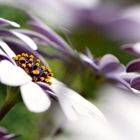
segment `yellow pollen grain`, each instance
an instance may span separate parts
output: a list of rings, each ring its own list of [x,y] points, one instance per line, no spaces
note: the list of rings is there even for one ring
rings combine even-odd
[[[45,66],[41,66],[41,69],[44,70],[47,68]]]
[[[28,67],[32,67],[32,64],[30,63],[27,64]]]
[[[46,77],[45,82],[49,82],[48,77],[47,79]]]
[[[38,75],[40,73],[39,70],[33,70],[32,73],[36,75]]]
[[[35,57],[32,55],[28,56],[33,59]]]
[[[24,64],[20,65],[24,68],[26,67],[26,64]]]
[[[34,76],[33,79],[34,82],[37,82],[38,78]]]
[[[43,81],[46,79],[44,77],[40,77],[40,80]]]
[[[23,56],[28,57],[28,54],[27,53]]]
[[[49,76],[46,78],[49,80],[52,78]]]
[[[30,57],[29,62],[33,62],[33,58],[31,58]]]
[[[24,53],[20,54],[23,56],[26,54]]]
[[[53,77],[55,75],[52,73],[50,73],[50,76]]]
[[[48,75],[48,72],[44,72],[45,75]]]
[[[49,68],[46,69],[48,70],[46,71],[51,72],[51,69]]]
[[[17,57],[21,57],[20,53],[19,55],[18,53]]]
[[[20,61],[25,60],[24,57],[20,57],[19,60]]]
[[[17,60],[18,60],[18,57],[17,56],[12,59]]]
[[[36,66],[39,66],[41,64],[37,63],[36,62]]]
[[[25,72],[28,73],[29,73],[29,69],[27,68],[25,68]]]
[[[15,60],[16,64],[25,70],[25,72],[31,76],[32,77],[32,81],[35,82],[40,81],[45,83],[49,85],[53,84],[52,83],[51,81],[50,83],[50,80],[53,75],[52,70],[48,67],[45,66],[41,64],[41,62],[39,58],[34,57],[34,55],[26,53],[22,53],[20,54],[19,54],[14,57],[13,56],[13,60]],[[32,69],[33,66],[33,71]],[[34,67],[35,66],[37,67]]]
[[[40,59],[37,59],[36,62],[39,63],[40,63]]]

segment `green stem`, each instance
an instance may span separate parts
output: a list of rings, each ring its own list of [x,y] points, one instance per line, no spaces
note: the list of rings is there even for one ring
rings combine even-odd
[[[20,101],[20,99],[19,88],[17,91],[17,88],[12,88],[10,87],[7,91],[7,95],[6,99],[4,103],[0,109],[0,120],[2,120],[6,115],[14,106],[15,105]]]

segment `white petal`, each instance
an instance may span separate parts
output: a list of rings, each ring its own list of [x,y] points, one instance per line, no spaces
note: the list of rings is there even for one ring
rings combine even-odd
[[[6,56],[7,56],[5,52],[0,48],[0,54]]]
[[[46,111],[50,106],[51,103],[49,98],[45,92],[36,84],[32,82],[30,82],[20,87],[22,97],[24,102],[27,107],[31,112],[35,112],[38,113]]]
[[[31,49],[36,50],[37,50],[37,46],[33,40],[27,36],[21,33],[17,32],[13,30],[11,30],[12,33],[26,43]]]
[[[94,63],[93,62],[92,59],[91,59],[85,55],[81,53],[79,53],[80,58],[85,61],[89,63],[90,64]]]
[[[16,56],[16,55],[10,48],[6,43],[1,40],[0,41],[0,46],[7,54],[10,58],[12,58]]]
[[[133,48],[135,52],[140,53],[140,42],[135,43],[132,47]]]
[[[9,23],[9,25],[12,25],[14,27],[20,27],[20,25],[18,23],[11,21],[1,18],[0,19],[1,21],[5,21],[3,22]]]
[[[7,85],[12,86],[19,86],[28,82],[31,81],[31,77],[27,75],[23,69],[19,67],[14,65],[10,62],[6,60],[4,60],[0,62],[0,82]]]
[[[63,84],[57,80],[53,78],[52,77],[52,82],[51,89],[56,93],[56,97],[57,96],[61,106],[64,112],[70,120],[74,120],[81,116],[84,116],[92,118],[100,118],[101,120],[105,120],[105,119],[103,115],[96,106],[95,106],[87,100],[85,99],[74,91],[70,89]]]

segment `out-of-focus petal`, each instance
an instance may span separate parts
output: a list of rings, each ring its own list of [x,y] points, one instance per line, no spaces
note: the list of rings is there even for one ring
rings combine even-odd
[[[0,19],[0,26],[7,26],[20,27],[20,25],[18,23],[11,21],[1,18]]]
[[[51,103],[49,98],[45,92],[36,84],[32,82],[28,82],[30,83],[25,84],[20,87],[22,97],[25,104],[30,111],[37,113],[43,112],[47,110],[50,106]]]
[[[41,44],[46,44],[44,45],[48,44],[47,39],[46,37],[36,32],[29,30],[23,29],[25,30],[19,29],[14,30],[17,32],[19,32],[28,36],[32,38],[36,43]]]
[[[86,55],[92,60],[94,60],[92,53],[89,49],[90,48],[86,48]]]
[[[123,50],[129,53],[139,57],[140,55],[140,42],[133,44],[126,44],[121,47]]]
[[[123,65],[120,64],[118,59],[114,56],[110,54],[106,54],[108,55],[104,55],[99,62],[99,69],[104,73],[113,73],[111,72],[115,73],[122,72],[124,71],[124,69]]]
[[[70,120],[74,120],[78,118],[80,116],[85,116],[91,118],[97,118],[102,120],[106,120],[105,119],[103,115],[96,106],[95,106],[74,91],[70,89],[63,84],[57,80],[53,78],[52,81],[53,84],[50,86],[53,92],[57,94],[56,95],[64,112],[66,115]]]
[[[29,23],[30,26],[40,33],[47,37],[52,41],[58,44],[64,48],[68,48],[67,49],[69,48],[67,43],[58,35],[48,26],[46,25],[38,19],[33,17],[34,19],[30,22]]]
[[[119,88],[124,89],[127,91],[137,94],[139,94],[140,92],[137,90],[132,88],[130,84],[130,83],[132,80],[134,78],[138,76],[138,74],[132,73],[134,74],[124,72],[123,73],[112,75],[108,75],[108,77],[106,77],[110,80],[113,80]]]
[[[130,83],[132,79],[139,76],[139,73],[133,72],[129,73],[125,72],[121,73],[118,75],[118,77],[123,79],[129,83]]]
[[[140,71],[140,59],[134,59],[136,60],[132,60],[132,61],[128,63],[126,71],[127,69],[127,72],[131,72]]]
[[[131,87],[140,91],[140,76],[135,78],[131,81]]]
[[[19,67],[15,66],[10,62],[6,60],[4,60],[0,62],[0,82],[7,85],[12,86],[19,86],[24,84],[30,81],[31,81],[31,77],[27,75],[23,69]]]
[[[81,53],[79,53],[79,56],[82,62],[87,65],[90,66],[90,67],[96,69],[94,70],[99,70],[99,67],[95,64],[94,60],[91,59],[87,56]]]
[[[17,55],[9,48],[9,47],[6,43],[1,40],[0,41],[0,46],[11,59]]]
[[[29,23],[30,27],[31,27],[36,31],[43,35],[51,41],[57,44],[56,46],[55,44],[55,48],[57,46],[58,49],[63,50],[64,50],[70,54],[73,54],[73,51],[67,43],[55,32],[48,26],[38,19],[37,18],[30,15],[29,15],[31,19],[31,21]],[[50,44],[53,45],[53,43]]]
[[[21,33],[17,32],[13,30],[11,30],[12,33],[26,43],[31,49],[36,50],[37,50],[38,47],[37,46],[31,38]]]

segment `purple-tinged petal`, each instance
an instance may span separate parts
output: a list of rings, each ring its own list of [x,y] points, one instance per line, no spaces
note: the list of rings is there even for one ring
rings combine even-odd
[[[128,64],[126,68],[126,70],[127,72],[131,72],[140,71],[140,59],[137,59],[133,60],[129,63]]]
[[[139,76],[139,73],[131,72],[132,73],[122,72],[124,73],[121,73],[117,76],[122,79],[123,79],[130,84],[130,83],[132,79]]]
[[[86,65],[87,65],[93,69],[95,70],[99,70],[99,67],[98,66],[93,59],[91,59],[87,56],[81,53],[79,53],[80,60]]]
[[[58,51],[66,55],[74,55],[74,53],[71,49],[71,51],[68,51],[63,48],[58,44],[55,42],[51,40],[45,36],[39,33],[33,31],[27,30],[16,30],[14,31],[21,32],[23,34],[24,34],[32,38],[37,44],[44,45],[48,45],[48,44],[52,46],[54,48],[58,50],[60,50]],[[5,31],[2,31],[2,33],[5,32]],[[6,34],[8,34],[7,31],[6,32]]]
[[[58,52],[53,53],[47,52],[39,48],[38,51],[41,55],[50,59],[56,59],[54,58],[58,59],[62,59],[64,62],[66,59],[64,61],[64,56]]]
[[[140,91],[140,76],[135,78],[131,81],[131,87],[135,89]]]
[[[19,32],[16,32],[16,30],[12,30],[0,29],[0,34],[2,39],[5,39],[7,37],[15,37],[23,41],[23,43],[24,43],[29,47],[34,50],[38,49],[37,48],[37,45],[35,43],[31,38],[26,35],[23,34]]]
[[[43,82],[37,82],[37,83],[46,93],[47,94],[51,96],[54,100],[57,100],[57,96],[56,95],[51,89],[49,85]]]
[[[64,48],[68,48],[68,44],[65,43],[67,42],[63,42],[65,41],[61,39],[59,35],[58,35],[50,28],[46,25],[44,24],[40,21],[33,21],[29,22],[30,27],[31,27],[35,30],[47,37],[54,42],[55,42]]]
[[[37,84],[45,90],[49,90],[52,91],[49,85],[43,82],[37,82]]]
[[[1,18],[0,19],[0,26],[7,26],[20,27],[20,25],[18,23],[11,21]]]
[[[115,75],[117,76],[108,77],[109,80],[113,80],[116,84],[117,86],[123,89],[128,90],[136,94],[139,94],[140,92],[136,90],[131,87],[129,81],[130,83],[130,80],[128,81],[124,79],[122,79],[124,78],[119,75]]]
[[[48,39],[44,36],[36,32],[29,30],[23,29],[25,30],[19,29],[14,30],[17,32],[19,32],[28,36],[32,38],[35,42],[39,44],[44,45],[48,44]]]
[[[0,28],[0,36],[3,37],[9,36],[9,37],[13,36],[13,35],[10,30],[8,30]]]
[[[58,47],[62,49],[63,48],[65,50],[70,52],[70,53],[74,52],[72,50],[66,42],[56,33],[48,26],[43,23],[43,22],[38,19],[34,17],[29,16],[31,17],[31,21],[29,23],[30,27],[31,27],[36,31],[50,39],[51,41],[56,43],[57,45],[58,43]]]
[[[5,41],[12,50],[17,54],[25,53],[32,54],[37,58],[39,58],[40,59],[42,64],[44,65],[48,65],[44,59],[35,51],[31,49],[26,45],[20,42],[18,42],[15,40],[5,40]]]
[[[138,57],[140,57],[140,42],[133,44],[126,44],[121,47],[123,50]]]
[[[106,54],[108,55],[104,55],[99,62],[99,70],[100,68],[101,72],[106,73],[117,73],[125,71],[124,70],[124,66],[120,64],[119,60],[114,56],[110,54]]]
[[[60,51],[61,52],[63,52],[63,54],[67,54],[68,56],[69,52],[66,51],[62,48],[56,43],[47,38],[43,35],[39,33],[33,31],[27,30],[21,30],[19,29],[14,31],[19,32],[28,36],[32,38],[37,44],[44,45],[50,45],[54,48]]]
[[[140,31],[139,27],[139,23],[136,22],[130,19],[123,18],[120,18],[116,19],[107,24],[106,24],[105,28],[105,32],[108,32],[108,36],[113,39],[115,40],[119,40],[125,42],[132,42],[139,41],[140,37],[138,36],[140,36],[139,31]]]

